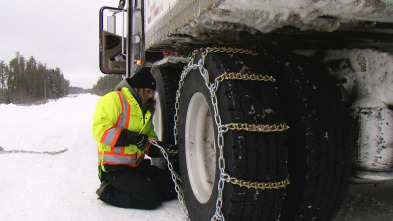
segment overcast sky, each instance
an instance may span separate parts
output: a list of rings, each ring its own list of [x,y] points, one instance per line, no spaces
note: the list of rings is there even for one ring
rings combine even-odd
[[[15,52],[19,51],[28,60],[32,55],[36,60],[46,64],[48,68],[54,68],[59,67],[62,71],[66,79],[70,80],[71,86],[76,86],[86,88],[91,88],[100,76],[104,76],[100,71],[98,67],[98,21],[99,9],[103,6],[117,6],[119,1],[115,0],[4,0],[0,0],[0,59],[8,63],[11,59],[15,57]]]

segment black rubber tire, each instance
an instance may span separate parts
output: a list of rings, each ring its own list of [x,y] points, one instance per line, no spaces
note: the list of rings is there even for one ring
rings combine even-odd
[[[167,67],[159,67],[153,69],[153,77],[155,78],[157,87],[156,91],[159,95],[159,100],[158,100],[161,110],[161,125],[154,125],[161,128],[162,132],[162,136],[161,140],[167,143],[174,144],[174,123],[175,105],[176,93],[181,73],[182,68],[172,67]]]
[[[331,220],[337,212],[346,192],[348,186],[351,168],[351,138],[349,121],[345,106],[341,99],[340,91],[333,80],[328,76],[327,71],[323,66],[312,61],[308,58],[299,55],[283,54],[273,56],[269,53],[265,53],[262,58],[264,62],[270,64],[269,68],[277,73],[279,92],[285,110],[286,120],[292,128],[288,131],[289,151],[289,174],[291,182],[287,189],[287,195],[280,220]]]
[[[224,152],[226,171],[230,176],[247,181],[260,182],[273,182],[285,180],[288,176],[287,169],[287,145],[285,132],[262,133],[230,130],[224,134]],[[218,103],[222,124],[235,123],[262,124],[276,124],[285,123],[275,83],[267,82],[236,80],[224,80],[220,85],[217,92]],[[208,201],[202,204],[196,198],[192,190],[187,171],[185,147],[185,132],[187,111],[191,97],[197,92],[202,93],[208,104],[214,122],[214,113],[210,93],[206,86],[205,82],[198,69],[193,69],[184,80],[184,84],[181,90],[178,127],[179,131],[178,142],[179,146],[180,170],[185,200],[191,220],[203,221],[211,219],[216,209],[217,192],[217,184],[219,180],[218,159],[216,161],[216,172],[213,191]],[[226,182],[223,193],[223,203],[222,210],[226,220],[278,220],[285,195],[285,189],[259,190],[236,186]],[[209,53],[205,61],[205,68],[209,71],[210,83],[218,76],[226,72],[265,73],[265,69],[255,56],[241,54]],[[214,123],[214,137],[217,137],[217,127]],[[218,158],[217,138],[215,139],[216,153]],[[200,59],[200,54],[196,54],[196,61]]]

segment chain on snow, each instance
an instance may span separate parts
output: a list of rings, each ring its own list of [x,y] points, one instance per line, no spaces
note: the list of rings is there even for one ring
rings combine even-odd
[[[225,161],[223,152],[224,142],[224,138],[223,134],[230,130],[241,130],[261,132],[278,132],[290,129],[286,124],[272,125],[260,125],[238,124],[232,123],[224,125],[221,124],[221,119],[218,108],[218,103],[216,93],[220,82],[231,79],[232,80],[251,80],[277,82],[272,76],[262,75],[235,73],[226,73],[217,77],[213,83],[209,82],[209,73],[204,67],[205,58],[210,53],[220,52],[221,53],[237,53],[246,54],[254,56],[258,56],[258,53],[245,49],[218,47],[209,48],[204,49],[202,48],[193,52],[189,63],[185,66],[181,76],[176,94],[174,122],[174,129],[175,143],[177,146],[178,128],[178,114],[180,102],[179,101],[184,80],[192,69],[198,69],[205,81],[205,83],[210,92],[212,102],[214,111],[214,117],[218,130],[217,142],[219,150],[219,162],[220,178],[218,184],[218,195],[216,203],[216,210],[211,220],[225,220],[222,210],[224,182],[228,182],[238,186],[257,189],[274,189],[285,188],[289,183],[289,177],[285,180],[277,182],[270,182],[266,183],[262,182],[254,182],[239,180],[231,176],[225,172]],[[185,203],[180,191],[177,191],[179,200],[185,208]],[[202,52],[201,57],[196,64],[194,60],[198,52]],[[189,220],[187,208],[184,209]]]
[[[69,149],[67,148],[56,151],[40,151],[22,150],[6,150],[2,147],[0,145],[0,154],[6,154],[19,153],[36,154],[42,154],[53,155],[57,155],[65,152]]]

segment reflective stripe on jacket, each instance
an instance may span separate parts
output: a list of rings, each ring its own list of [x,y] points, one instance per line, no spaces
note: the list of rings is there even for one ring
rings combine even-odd
[[[132,95],[127,87],[123,87],[118,91],[111,92],[102,97],[97,103],[93,119],[93,136],[98,144],[98,157],[102,170],[105,171],[104,165],[125,165],[133,167],[137,167],[144,157],[147,146],[142,150],[140,150],[134,145],[119,147],[114,146],[119,136],[121,129],[128,129],[128,130],[148,135],[149,139],[157,139],[151,119],[151,113],[148,111],[143,115],[142,111],[137,101]]]

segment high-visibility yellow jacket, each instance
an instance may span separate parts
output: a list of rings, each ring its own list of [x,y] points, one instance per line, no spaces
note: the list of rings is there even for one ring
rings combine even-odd
[[[149,139],[157,139],[151,119],[152,114],[148,111],[144,114],[143,114],[140,106],[128,87],[123,87],[118,91],[114,91],[105,95],[97,102],[93,118],[93,135],[98,144],[98,155],[99,165],[103,171],[111,170],[111,166],[122,166],[137,167],[143,160],[148,147],[140,150],[134,145],[115,147],[116,142],[119,137],[121,129],[125,129],[142,134],[148,135]]]

